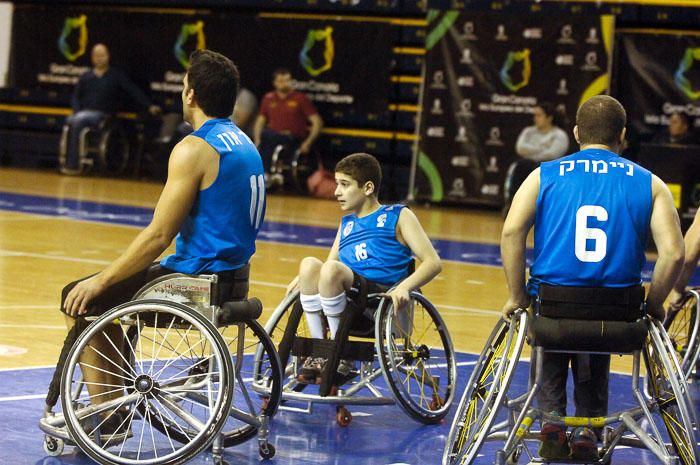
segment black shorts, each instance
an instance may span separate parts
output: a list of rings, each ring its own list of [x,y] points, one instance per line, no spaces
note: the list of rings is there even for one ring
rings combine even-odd
[[[353,282],[350,289],[347,293],[348,298],[352,301],[363,301],[367,296],[372,294],[383,293],[390,289],[392,286],[385,285],[370,281],[353,271]],[[365,291],[364,295],[359,294],[363,288]]]
[[[159,277],[177,272],[171,269],[163,267],[158,263],[154,263],[149,267],[109,287],[89,304],[87,312],[84,316],[98,316],[112,308],[132,300],[133,296],[145,285]],[[215,288],[216,295],[212,296],[212,304],[219,305],[227,301],[246,299],[248,294],[250,265],[248,264],[238,269],[214,273],[219,276]],[[70,283],[63,288],[61,300],[61,311],[66,313],[64,306],[65,299],[72,288],[80,282],[95,275],[92,275]]]

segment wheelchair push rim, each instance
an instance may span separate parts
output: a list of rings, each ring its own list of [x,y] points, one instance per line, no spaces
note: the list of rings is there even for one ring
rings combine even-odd
[[[504,400],[524,345],[528,316],[526,310],[513,315],[510,321],[502,319],[496,324],[473,370],[451,426],[443,455],[442,465],[468,464],[473,461],[488,436],[499,409],[504,404]]]
[[[417,292],[411,292],[410,307],[395,315],[389,299],[382,299],[377,311],[376,326],[376,348],[385,381],[402,409],[411,417],[427,424],[437,423],[446,416],[453,401],[457,373],[453,346],[445,325],[437,310],[423,295]]]
[[[62,374],[61,399],[67,427],[71,437],[84,452],[99,463],[136,465],[173,464],[188,460],[210,445],[223,425],[231,405],[233,382],[231,361],[225,343],[216,328],[205,318],[187,306],[167,301],[144,300],[126,303],[107,312],[92,323],[80,336],[70,352]],[[71,393],[83,382],[78,371],[93,366],[88,364],[78,368],[81,355],[87,349],[94,351],[93,357],[104,362],[101,370],[119,381],[104,387],[108,392],[100,394],[115,398],[94,404],[86,392],[73,400]],[[117,357],[112,361],[94,345],[94,337],[106,338],[106,331],[121,332],[121,348],[108,341]],[[188,441],[179,442],[168,434],[169,428],[178,428]],[[118,432],[104,435],[101,430],[110,422],[109,417],[114,417],[112,428]]]
[[[698,311],[699,298],[697,290],[691,290],[685,294],[681,308],[674,312],[669,312],[668,318],[664,325],[681,365],[681,369],[687,379],[690,379],[693,373],[700,354],[700,315]]]

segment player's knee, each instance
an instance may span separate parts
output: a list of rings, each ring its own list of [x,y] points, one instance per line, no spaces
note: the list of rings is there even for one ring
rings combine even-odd
[[[324,293],[324,290],[329,291],[333,290],[336,291],[342,291],[344,288],[344,280],[346,268],[340,261],[331,260],[324,263],[323,264],[320,271],[319,283],[319,287]]]
[[[301,261],[299,271],[300,278],[312,279],[313,277],[317,282],[323,263],[323,262],[317,258],[313,257],[306,257]]]

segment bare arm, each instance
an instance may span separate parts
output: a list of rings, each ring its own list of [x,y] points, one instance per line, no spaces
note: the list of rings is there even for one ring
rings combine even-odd
[[[341,235],[341,231],[339,226],[334,242],[329,252],[328,256],[326,260],[328,261],[333,260],[339,260],[339,243]]]
[[[146,268],[169,246],[187,215],[196,197],[203,174],[198,162],[198,158],[192,144],[193,138],[186,138],[174,148],[170,158],[168,178],[155,209],[153,218],[150,224],[136,236],[125,252],[98,274],[76,285],[66,298],[65,307],[70,315],[85,313],[88,304],[108,287]]]
[[[265,128],[267,121],[266,117],[259,113],[254,124],[253,133],[253,139],[256,146],[260,146],[263,129]]]
[[[689,281],[696,269],[700,255],[700,213],[696,213],[695,219],[686,233],[684,240],[685,250],[685,258],[683,267],[670,295],[670,300],[672,304],[678,304],[684,293]]]
[[[309,117],[309,121],[311,126],[309,133],[306,139],[301,143],[300,149],[302,153],[308,153],[310,150],[314,142],[319,136],[321,132],[323,126],[323,122],[319,114],[314,114]]]
[[[647,300],[647,313],[653,317],[663,321],[665,314],[663,303],[674,283],[683,264],[684,250],[683,238],[681,233],[679,220],[670,191],[657,176],[652,175],[652,197],[653,207],[651,219],[651,231],[658,253],[658,257],[654,270]]]
[[[410,209],[404,208],[401,212],[397,224],[397,236],[412,252],[420,262],[417,269],[387,294],[392,298],[393,308],[398,310],[409,301],[409,292],[413,291],[428,283],[440,273],[443,268],[439,257],[418,219]]]
[[[525,285],[526,267],[525,257],[527,236],[534,223],[536,208],[536,202],[540,185],[540,172],[539,167],[529,175],[516,193],[504,225],[501,238],[501,255],[509,291],[509,298],[503,308],[504,314],[508,315],[518,308],[527,308],[529,304],[529,298],[527,294]]]

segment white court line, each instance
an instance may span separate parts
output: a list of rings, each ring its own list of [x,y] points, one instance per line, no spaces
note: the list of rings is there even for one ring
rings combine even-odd
[[[0,397],[0,402],[11,401],[26,400],[41,399],[46,398],[46,394],[36,394],[32,395],[16,396],[4,397]]]
[[[26,328],[45,329],[58,330],[62,330],[67,331],[66,325],[44,325],[22,324],[0,324],[0,328],[22,328],[22,329]]]
[[[54,305],[0,305],[0,311],[3,310],[12,310],[33,309],[39,309],[56,308],[58,304]]]
[[[26,252],[21,252],[9,250],[0,250],[0,257],[25,257],[54,260],[74,262],[107,265],[112,262],[104,260],[88,259],[56,255],[32,253]]]

